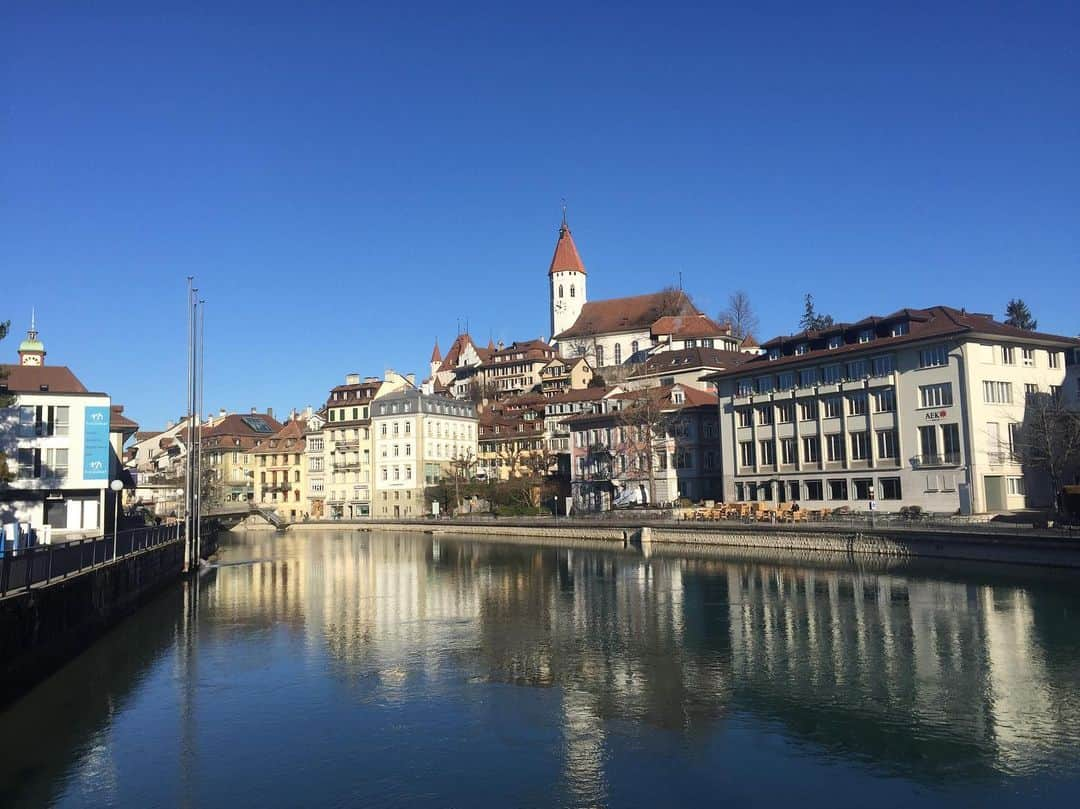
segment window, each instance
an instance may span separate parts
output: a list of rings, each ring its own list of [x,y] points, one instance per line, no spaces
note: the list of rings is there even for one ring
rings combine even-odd
[[[597,345],[595,354],[596,358],[597,366],[600,367],[604,365],[604,347],[601,345]],[[573,287],[571,287],[571,293],[573,293]]]
[[[839,462],[844,460],[845,454],[844,438],[842,434],[830,434],[825,436],[826,440],[827,460],[831,462]]]
[[[882,500],[901,500],[901,486],[899,478],[879,478],[880,496]]]
[[[795,376],[793,372],[780,373],[778,377],[778,388],[781,390],[789,390],[795,387]]]
[[[902,321],[893,325],[890,333],[892,337],[896,337],[906,335],[909,333],[909,325],[907,321]]]
[[[743,408],[738,410],[737,410],[739,426],[744,428],[752,426],[752,410],[749,408]]]
[[[797,463],[797,448],[795,439],[790,437],[781,439],[781,459],[783,464],[791,465]]]
[[[1034,349],[1024,348],[1022,351],[1022,362],[1025,367],[1034,367],[1035,363],[1034,358]]]
[[[867,394],[857,394],[848,397],[848,414],[852,416],[857,416],[866,415],[868,405]]]
[[[1039,388],[1037,384],[1028,383],[1024,385],[1025,391],[1025,399],[1029,399],[1034,396],[1038,394]]]
[[[561,283],[558,287],[558,297],[563,299],[564,295],[564,287]]]
[[[1059,352],[1053,351],[1048,351],[1048,365],[1051,369],[1055,369],[1059,368],[1060,364],[1060,356]]]
[[[780,352],[779,348],[769,348],[768,355],[768,360],[773,361],[780,359]]]
[[[961,449],[958,424],[954,423],[950,423],[941,425],[942,435],[942,445],[946,463],[959,463]],[[1010,429],[1010,437],[1012,432]]]
[[[989,381],[983,381],[984,403],[1012,404],[1012,388],[1011,383],[1007,382]]]
[[[878,454],[879,458],[888,458],[895,459],[897,456],[897,435],[895,430],[885,430],[877,432]]]
[[[29,448],[17,448],[17,454],[18,470],[17,477],[20,479],[31,479],[37,477],[40,465],[40,451]]]
[[[946,349],[944,345],[937,345],[920,351],[920,368],[939,367],[947,365],[948,359]]]
[[[1002,360],[1003,364],[1008,365],[1015,365],[1015,348],[1011,346],[1002,346],[1001,348]]]
[[[58,406],[53,409],[53,413],[52,434],[59,436],[65,436],[69,434],[69,406]]]
[[[631,342],[631,358],[638,354],[639,348],[639,344],[637,340]]]
[[[741,501],[745,500],[745,488],[743,483],[737,482],[735,485],[735,497],[737,501]]]
[[[817,463],[820,459],[820,444],[818,436],[809,436],[803,438],[803,456],[805,461],[809,463]]]
[[[840,396],[833,396],[824,399],[824,414],[825,418],[840,418],[842,414],[841,401]]]
[[[938,383],[940,384],[928,385],[919,387],[920,395],[920,407],[925,408],[936,408],[952,406],[953,402],[951,388],[951,383]]]
[[[869,457],[869,447],[868,432],[855,432],[850,434],[851,452],[851,458],[854,460],[867,460]]]
[[[795,480],[788,481],[790,496],[790,500],[794,502],[800,500],[800,486],[799,481]]]
[[[622,354],[621,343],[616,343],[614,347],[614,363],[619,366],[622,362]]]
[[[1022,424],[1018,422],[1010,422],[1008,425],[1008,432],[1009,450],[1014,460],[1018,460],[1018,457],[1020,448],[1021,434],[1020,432]]]
[[[758,423],[761,425],[769,425],[773,424],[773,411],[771,405],[757,407],[758,417]]]
[[[842,479],[828,480],[829,494],[829,500],[848,500],[848,492],[847,481]]]
[[[794,403],[790,401],[777,403],[777,409],[778,421],[781,423],[790,423],[794,421]]]
[[[919,441],[921,462],[925,464],[930,463],[936,463],[938,459],[937,427],[933,425],[919,427]]]
[[[895,391],[892,387],[874,391],[874,408],[876,413],[891,412],[895,412],[896,408],[895,395]]]
[[[741,462],[743,466],[754,466],[754,450],[753,443],[749,441],[740,442]]]
[[[821,480],[809,480],[805,483],[807,491],[807,499],[812,500],[823,500],[823,485]]]
[[[865,343],[870,342],[873,338],[873,331],[869,329],[864,329],[859,332],[858,341],[860,343]]]
[[[570,297],[575,297],[575,287],[572,283],[569,290],[570,292]]]
[[[817,401],[810,399],[809,399],[799,401],[800,415],[800,419],[804,421],[811,420],[815,420],[817,417]]]
[[[1061,400],[1062,391],[1062,387],[1059,385],[1049,385],[1049,394],[1053,400]]]
[[[855,492],[855,500],[868,501],[873,499],[873,479],[856,479],[853,481]]]
[[[762,465],[771,466],[775,464],[774,443],[770,440],[763,440],[759,442],[760,446],[760,457]]]
[[[840,348],[843,344],[842,336],[838,335],[835,335],[828,338],[827,344],[829,349],[836,349]]]
[[[837,383],[843,378],[843,370],[841,365],[837,364],[824,366],[822,370],[822,375],[823,381],[827,384]]]
[[[894,369],[893,358],[890,354],[872,358],[871,365],[871,376],[878,377],[886,376],[892,373]]]
[[[753,385],[751,379],[739,379],[736,385],[737,391],[737,395],[743,397],[751,395],[753,392]]]
[[[1007,482],[1009,495],[1013,495],[1022,496],[1026,495],[1025,479],[1022,477],[1008,477]]]
[[[68,450],[65,448],[50,448],[46,450],[46,465],[42,476],[49,478],[63,479],[67,477],[68,471]]]
[[[855,380],[865,378],[868,374],[868,366],[865,358],[847,363],[847,378]]]
[[[794,353],[797,356],[801,356],[807,353],[808,349],[808,345],[805,343],[800,343],[795,346]]]
[[[770,376],[757,377],[756,384],[756,389],[758,393],[768,393],[773,391],[773,378]]]

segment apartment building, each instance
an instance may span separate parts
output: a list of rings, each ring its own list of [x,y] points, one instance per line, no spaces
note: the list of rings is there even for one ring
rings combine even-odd
[[[253,502],[261,508],[273,510],[283,519],[292,522],[302,519],[310,513],[306,475],[306,455],[305,422],[294,413],[280,430],[252,451],[255,473],[253,481]]]
[[[415,517],[427,513],[425,488],[454,473],[456,464],[461,472],[475,472],[478,453],[477,409],[470,403],[442,396],[427,395],[413,388],[405,388],[380,397],[373,405],[371,413],[374,454],[374,500],[373,517]]]
[[[737,351],[699,346],[697,347],[666,349],[657,351],[635,366],[627,376],[624,384],[627,389],[639,389],[644,387],[665,386],[679,384],[702,389],[712,388],[710,384],[702,379],[705,375],[741,365],[750,355]]]
[[[588,387],[594,376],[593,370],[585,357],[569,358],[554,357],[540,371],[541,392],[546,396],[553,396],[573,390],[580,390]]]
[[[305,441],[305,465],[307,481],[308,503],[308,513],[311,519],[322,519],[327,516],[326,491],[327,469],[324,432],[327,421],[327,411],[310,412],[310,408],[305,417],[304,437]]]
[[[254,451],[262,446],[274,435],[282,429],[282,425],[275,419],[271,407],[264,414],[254,408],[247,414],[221,413],[201,426],[201,454],[203,473],[202,489],[208,505],[252,501],[254,497],[254,486],[256,471]]]
[[[544,406],[546,402],[542,397],[527,397],[538,401],[519,407],[507,407],[500,401],[478,406],[478,458],[477,476],[490,480],[507,480],[512,477],[531,476],[544,476],[549,475],[552,458],[548,451],[545,433]]]
[[[500,342],[479,367],[479,379],[481,391],[500,397],[530,391],[541,386],[541,372],[556,355],[555,350],[541,339],[510,343],[507,347]]]
[[[867,509],[870,502],[883,511],[913,505],[938,513],[994,512],[1047,505],[1046,489],[1035,474],[1022,468],[1014,451],[1028,396],[1038,393],[1060,395],[1065,376],[1065,354],[1078,344],[1074,338],[1026,331],[997,322],[991,316],[943,306],[901,310],[892,314],[768,341],[742,365],[705,376],[717,386],[723,447],[723,495],[726,500],[796,501],[807,507]]]
[[[371,406],[384,381],[377,377],[362,378],[357,374],[347,374],[344,384],[331,389],[325,407],[326,421],[320,436],[309,443],[321,446],[324,480],[326,517],[332,519],[349,519],[369,516],[371,512],[372,469]]]
[[[107,496],[110,481],[121,478],[121,456],[123,443],[138,427],[122,414],[122,408],[114,409],[107,393],[89,391],[67,366],[45,365],[46,351],[33,324],[18,349],[19,363],[1,366],[0,395],[13,397],[12,405],[0,411],[0,449],[6,457],[11,481],[0,490],[0,525],[27,524],[43,543],[101,534],[110,526],[115,497]]]

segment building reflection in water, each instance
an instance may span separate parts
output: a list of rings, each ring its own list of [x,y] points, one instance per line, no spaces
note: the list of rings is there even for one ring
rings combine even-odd
[[[448,678],[560,689],[566,787],[579,803],[605,801],[606,723],[616,718],[693,735],[707,733],[728,716],[766,718],[811,754],[860,759],[873,768],[924,780],[1024,772],[1070,764],[1080,749],[1078,648],[1057,646],[1058,661],[1047,661],[1044,637],[1063,638],[1066,606],[1077,607],[1070,578],[1034,580],[1030,571],[1010,580],[1004,567],[974,576],[877,563],[829,565],[782,557],[767,560],[655,557],[579,544],[548,548],[376,532],[362,535],[248,536],[245,545],[228,548],[225,561],[251,556],[255,562],[225,567],[204,594],[203,622],[301,633],[310,658],[328,657],[336,677],[363,685],[364,698],[394,702]]]

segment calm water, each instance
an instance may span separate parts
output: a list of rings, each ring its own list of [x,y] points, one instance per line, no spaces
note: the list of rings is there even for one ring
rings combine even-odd
[[[281,537],[264,533],[236,536],[223,548],[220,565],[195,585],[177,585],[0,716],[0,806],[610,806],[739,805],[830,806],[1080,805],[1080,577],[1032,569],[800,560],[796,557],[652,556],[585,546],[541,547],[411,535],[331,532]]]

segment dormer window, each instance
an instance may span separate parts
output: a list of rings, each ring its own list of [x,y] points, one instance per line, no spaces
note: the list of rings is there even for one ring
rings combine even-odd
[[[774,347],[769,349],[768,357],[770,361],[778,360],[780,357],[780,352],[779,348]]]
[[[806,354],[808,350],[808,345],[805,343],[800,343],[796,345],[794,352],[795,355],[800,356]]]
[[[891,336],[896,337],[906,335],[909,333],[909,325],[907,321],[902,321],[893,325],[891,331]]]
[[[684,394],[682,390],[675,390],[672,394],[672,402],[675,404],[684,404]]]
[[[870,342],[873,338],[873,331],[869,329],[865,329],[860,331],[858,339],[859,343],[865,343]]]
[[[835,335],[828,338],[828,342],[827,345],[830,350],[837,349],[841,347],[843,343],[842,336],[840,335]]]

